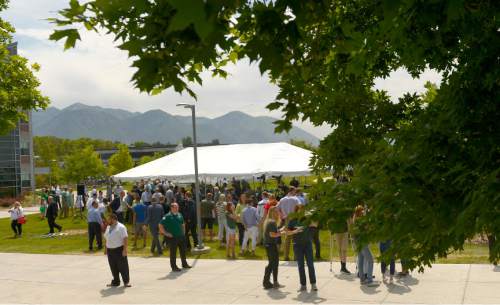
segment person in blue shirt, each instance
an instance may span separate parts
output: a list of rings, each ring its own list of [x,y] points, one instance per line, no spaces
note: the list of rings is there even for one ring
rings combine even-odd
[[[147,236],[146,215],[147,207],[140,199],[137,194],[135,197],[135,203],[132,209],[134,213],[133,215],[134,235],[134,241],[133,248],[137,247],[137,241],[140,236],[143,240],[143,248],[146,247],[147,240]]]
[[[87,221],[88,219],[88,225],[89,247],[89,251],[93,251],[93,243],[95,238],[97,242],[98,250],[102,249],[102,236],[101,227],[103,224],[101,214],[98,208],[98,201],[93,201],[91,206],[88,210]]]

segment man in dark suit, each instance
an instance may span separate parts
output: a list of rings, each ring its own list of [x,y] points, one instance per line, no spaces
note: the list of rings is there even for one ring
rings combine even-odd
[[[55,221],[57,217],[58,213],[58,206],[56,202],[54,200],[52,196],[51,195],[48,199],[48,205],[47,209],[46,214],[47,219],[50,230],[49,232],[50,234],[54,233],[54,228],[57,228],[60,233],[62,229],[62,226],[58,225]]]

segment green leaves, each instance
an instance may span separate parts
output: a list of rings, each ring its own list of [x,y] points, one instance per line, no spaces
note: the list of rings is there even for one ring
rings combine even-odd
[[[34,71],[38,71],[40,65],[34,64],[30,66],[27,59],[15,53],[16,46],[12,42],[12,35],[14,29],[11,25],[0,18],[0,134],[5,134],[12,130],[21,119],[27,119],[27,113],[32,110],[43,109],[47,106],[49,99],[41,94],[39,87],[40,83],[34,75]],[[7,7],[7,1],[0,1],[0,11]]]
[[[58,41],[65,38],[66,40],[64,45],[64,49],[66,50],[75,46],[76,40],[81,40],[81,39],[80,35],[76,29],[66,29],[64,30],[57,30],[52,33],[49,37],[50,40]]]
[[[207,22],[204,5],[204,1],[198,0],[169,0],[169,3],[176,9],[176,13],[170,22],[167,32],[183,30],[189,26],[194,24],[194,28],[202,40],[206,39],[212,30],[212,23]]]
[[[494,191],[499,181],[493,170],[500,168],[500,111],[498,107],[500,46],[498,32],[499,1],[438,0],[434,1],[398,0],[280,1],[165,0],[152,2],[144,0],[88,1],[83,4],[73,0],[69,8],[60,12],[62,19],[54,22],[63,27],[82,24],[88,29],[98,29],[114,35],[134,61],[134,85],[141,90],[155,94],[172,87],[179,93],[185,92],[196,98],[189,84],[201,84],[200,74],[210,70],[213,76],[228,77],[224,65],[246,58],[258,63],[260,71],[279,87],[279,93],[267,109],[281,111],[284,117],[276,122],[276,131],[288,131],[294,120],[308,120],[317,125],[328,124],[333,132],[323,139],[313,159],[315,171],[327,169],[352,176],[352,183],[340,185],[321,185],[316,216],[332,227],[361,201],[370,207],[370,212],[357,230],[361,242],[393,239],[393,254],[408,261],[411,268],[430,264],[438,257],[461,248],[468,237],[484,231],[495,234],[500,231],[500,222],[485,211],[498,211],[499,198]],[[408,93],[397,99],[373,88],[375,80],[403,68],[417,78],[428,67],[442,74],[443,80],[439,87],[427,85],[424,96]],[[75,31],[65,29],[52,34],[51,40],[66,39],[65,47],[72,47],[79,37]],[[495,247],[491,258],[500,258],[500,247]]]

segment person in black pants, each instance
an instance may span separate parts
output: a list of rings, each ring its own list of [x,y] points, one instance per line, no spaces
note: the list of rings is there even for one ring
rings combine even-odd
[[[111,287],[115,287],[120,285],[120,274],[121,276],[125,287],[131,287],[130,282],[129,268],[127,255],[128,241],[128,236],[127,229],[123,224],[118,222],[118,218],[116,214],[111,214],[108,221],[110,225],[108,226],[104,235],[106,241],[105,254],[107,255],[108,261],[113,278],[112,282],[106,286]]]
[[[51,195],[48,199],[48,205],[46,213],[46,217],[48,222],[49,228],[50,229],[49,234],[55,233],[54,232],[54,228],[57,228],[60,233],[62,230],[62,226],[58,225],[55,221],[57,217],[58,213],[58,206],[56,202],[54,200],[52,196]]]
[[[313,244],[314,244],[315,252],[315,256],[316,260],[320,260],[321,258],[320,251],[321,245],[320,247],[319,230],[319,226],[318,222],[312,222],[309,226],[309,228]]]
[[[193,240],[193,247],[196,247],[198,245],[197,222],[196,205],[192,198],[192,194],[189,191],[185,193],[186,199],[180,206],[180,211],[184,219],[186,231],[185,236],[187,250],[191,250],[190,234]]]
[[[100,212],[98,208],[98,201],[93,201],[91,206],[88,210],[88,214],[87,218],[88,222],[89,247],[90,252],[93,250],[93,243],[94,239],[96,239],[98,250],[102,249],[102,238],[101,227],[103,223]]]
[[[279,213],[276,207],[270,207],[267,218],[265,222],[264,229],[264,243],[266,251],[268,258],[268,264],[265,269],[265,272],[263,281],[263,285],[265,289],[275,288],[279,288],[284,287],[278,283],[279,252],[278,247],[278,240],[281,236],[281,231],[278,231]],[[270,277],[272,273],[273,277],[273,283],[270,282]]]
[[[166,236],[169,242],[170,254],[170,264],[173,272],[178,272],[182,270],[176,266],[176,256],[177,248],[179,248],[182,264],[182,268],[192,268],[188,264],[186,258],[186,251],[185,232],[184,221],[182,216],[179,212],[179,207],[175,202],[171,204],[171,212],[165,215],[159,225],[159,229],[162,235]]]

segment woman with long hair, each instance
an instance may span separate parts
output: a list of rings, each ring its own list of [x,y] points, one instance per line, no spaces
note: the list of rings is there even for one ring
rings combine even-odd
[[[278,228],[280,220],[280,215],[276,205],[269,208],[266,219],[264,223],[264,244],[266,251],[268,259],[268,264],[265,269],[265,272],[263,281],[263,285],[265,289],[276,288],[284,287],[278,283],[279,252],[278,241],[284,231],[283,230],[279,231]],[[273,277],[273,283],[270,282],[270,277],[272,273]]]

